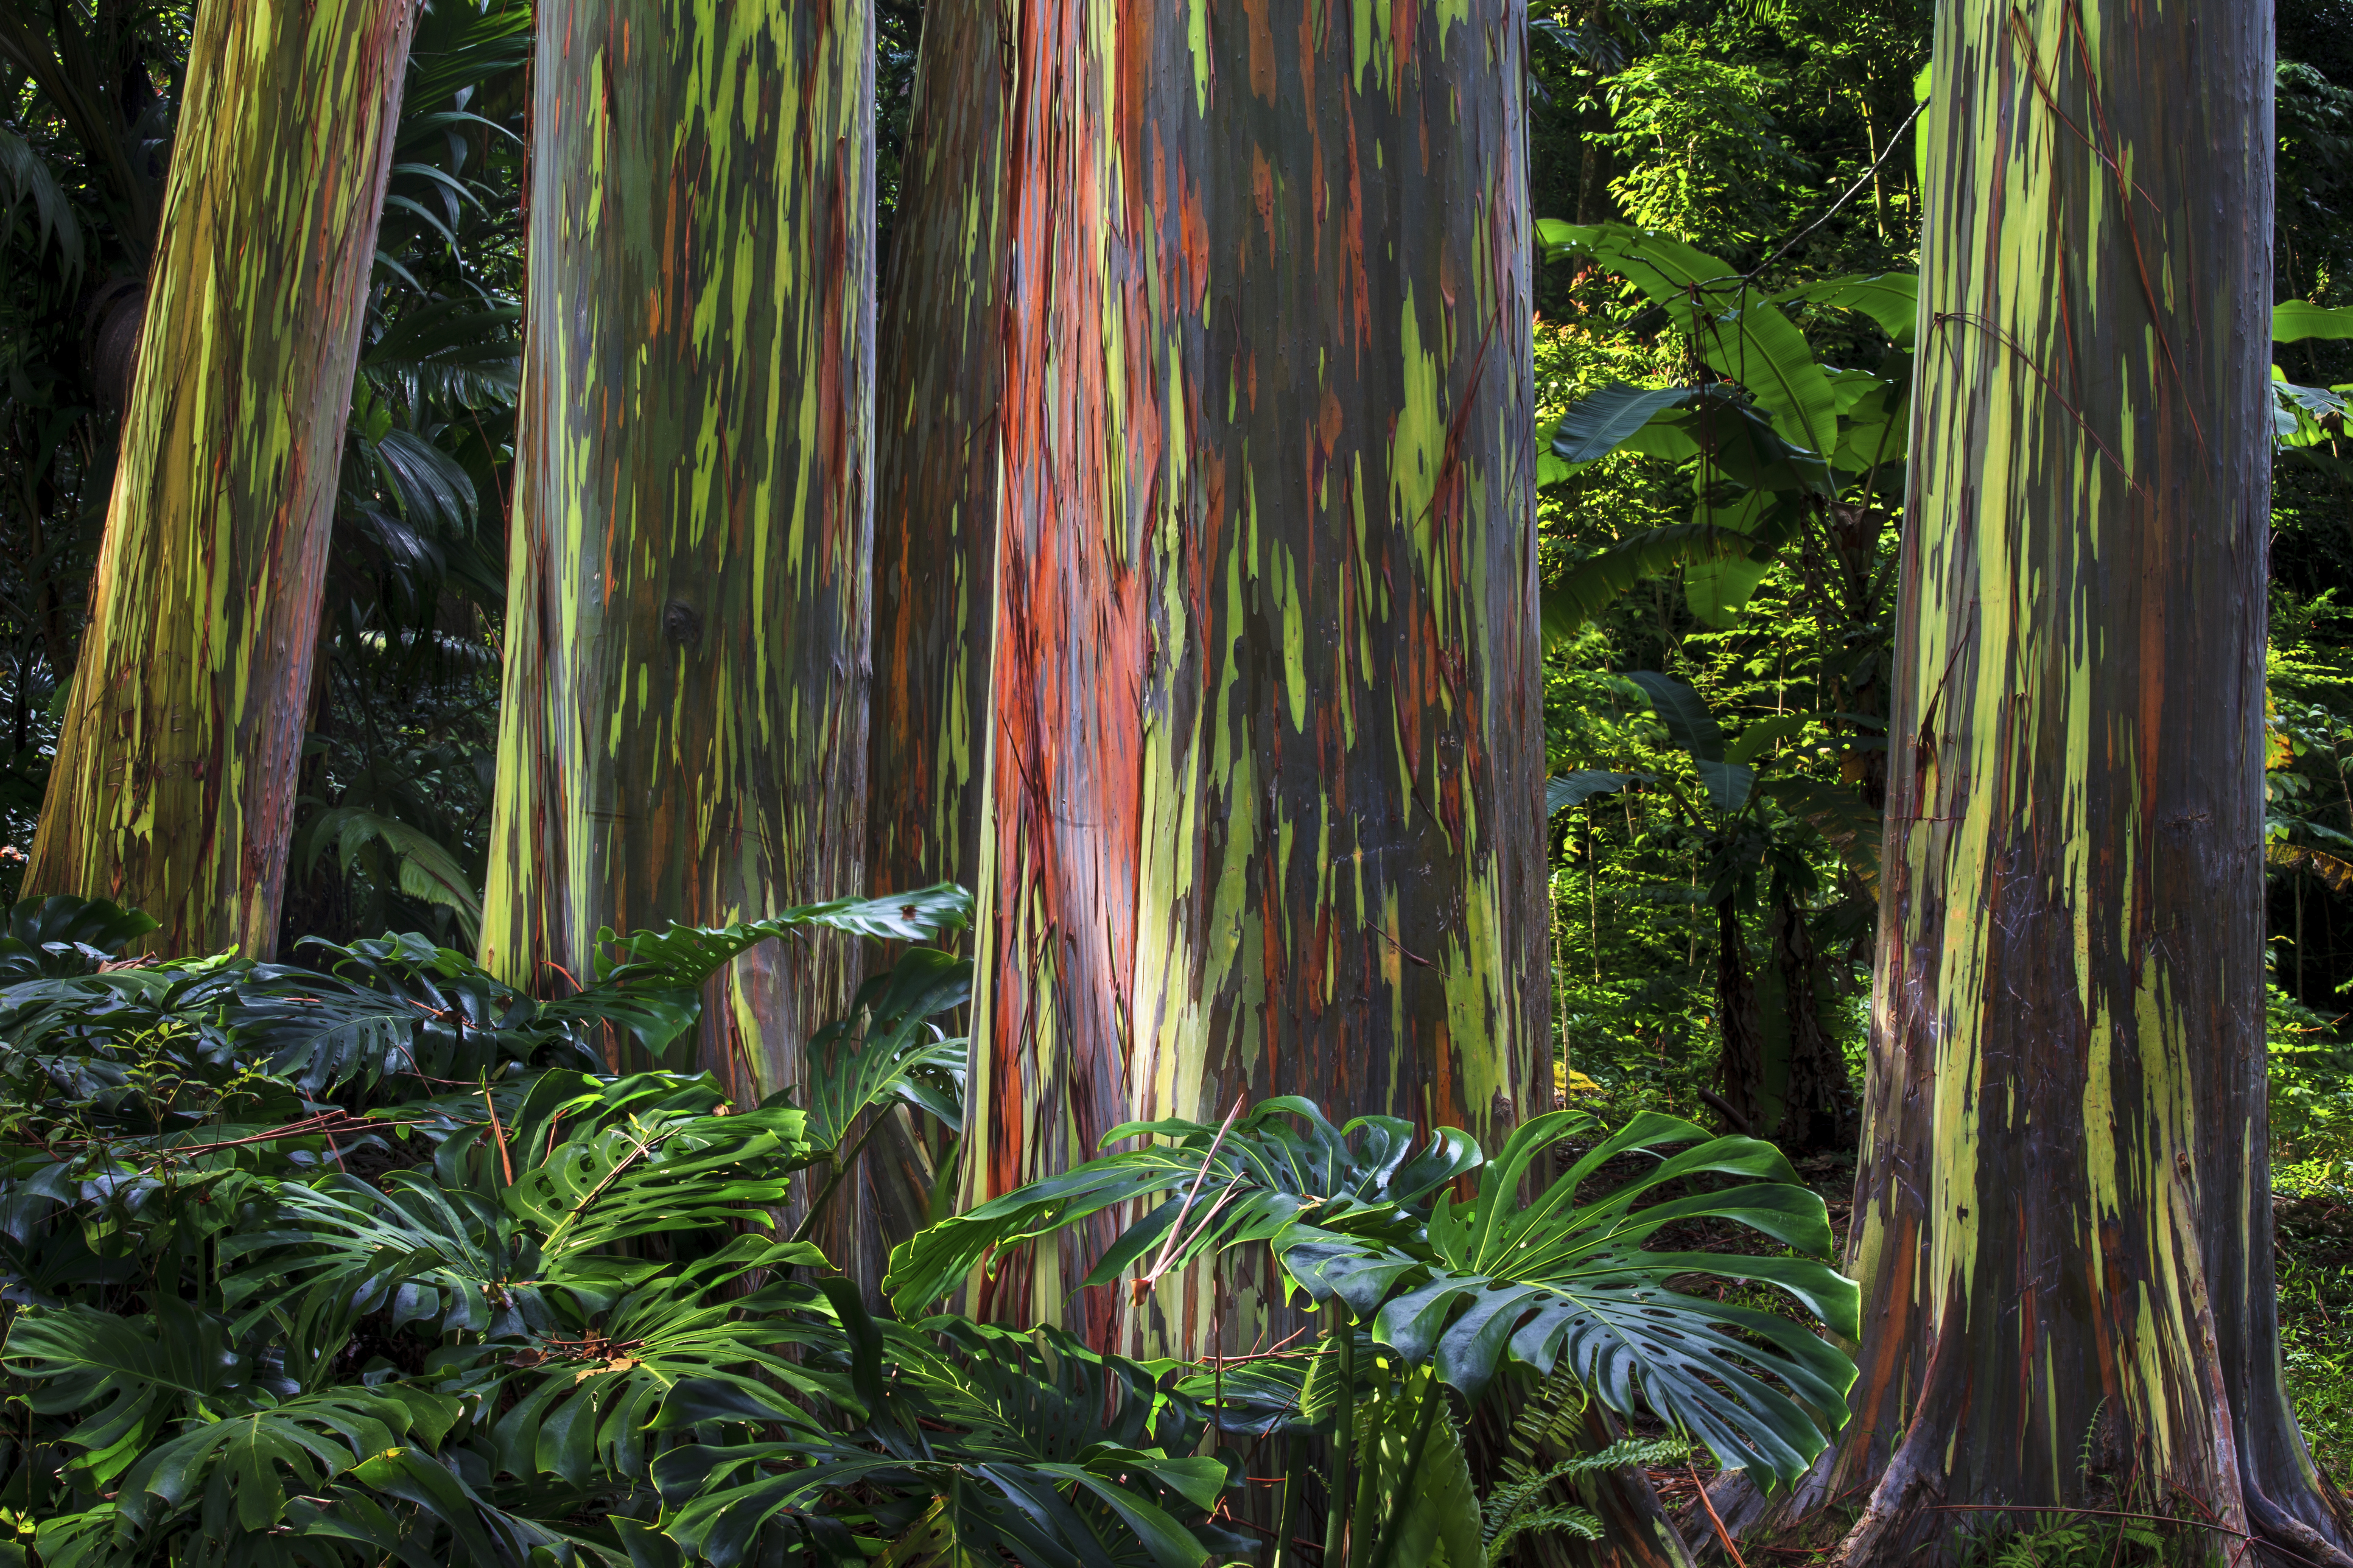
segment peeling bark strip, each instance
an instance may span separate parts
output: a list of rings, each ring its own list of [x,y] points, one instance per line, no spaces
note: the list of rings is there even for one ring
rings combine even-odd
[[[1237,1095],[1308,1094],[1339,1118],[1377,1110],[1499,1134],[1528,1092],[1548,1105],[1528,283],[1521,88],[1524,12],[1507,0],[1430,5],[1257,0],[1211,5],[1027,0],[1006,6],[1011,62],[1002,510],[997,558],[969,1184],[987,1195],[1068,1166],[1121,1121],[1174,1114],[1217,1121]],[[1100,1234],[1000,1273],[981,1305],[1001,1317],[1055,1312]],[[1182,1345],[1205,1344],[1211,1317],[1208,1275],[1164,1283],[1141,1329]],[[1110,1331],[1113,1303],[1074,1306],[1091,1332]],[[1223,1313],[1229,1338],[1253,1339],[1246,1308]]]
[[[1938,1505],[2077,1503],[2105,1480],[2168,1503],[2181,1496],[2314,1562],[2344,1563],[2345,1523],[2324,1500],[2279,1379],[2266,1152],[2260,840],[2269,416],[2264,352],[2271,297],[2273,27],[2268,3],[1946,0],[1939,12],[1929,153],[1912,513],[1904,536],[1904,598],[1868,1124],[1854,1258],[1869,1293],[1853,1426],[1828,1477],[1827,1493],[1879,1477],[1842,1562],[1905,1562],[1915,1542],[1983,1523]]]
[[[542,988],[586,973],[597,929],[731,921],[861,889],[869,599],[872,256],[871,16],[865,0],[543,0],[538,15],[525,374],[511,560],[504,700],[482,956],[491,969]],[[797,1081],[807,1035],[847,1008],[860,959],[846,938],[757,946],[710,984],[699,1060],[743,1096]]]
[[[998,479],[997,415],[1002,366],[1004,100],[1007,86],[996,0],[930,0],[924,12],[913,109],[880,327],[874,619],[875,690],[871,735],[870,861],[875,889],[914,888],[946,880],[976,886]]]
[[[342,445],[413,19],[410,0],[206,0],[198,8],[137,362],[86,633],[24,893],[97,896],[143,908],[163,923],[145,946],[164,953],[273,953]]]

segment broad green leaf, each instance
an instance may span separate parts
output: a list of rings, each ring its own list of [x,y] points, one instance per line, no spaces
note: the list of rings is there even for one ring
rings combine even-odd
[[[1672,236],[1614,223],[1581,226],[1554,219],[1539,219],[1538,237],[1552,260],[1568,255],[1586,255],[1630,281],[1652,303],[1672,307],[1697,297],[1736,296],[1746,288],[1745,277],[1726,262]]]
[[[1160,1258],[1170,1269],[1227,1247],[1266,1239],[1309,1208],[1334,1216],[1361,1210],[1385,1215],[1399,1205],[1417,1203],[1481,1163],[1476,1141],[1459,1128],[1440,1128],[1417,1148],[1412,1123],[1391,1117],[1361,1117],[1335,1129],[1310,1100],[1281,1096],[1256,1104],[1227,1128],[1176,1119],[1117,1126],[1104,1135],[1104,1144],[1145,1135],[1145,1148],[1096,1159],[1016,1190],[928,1228],[893,1249],[884,1288],[903,1313],[927,1306],[997,1255],[1117,1205],[1160,1200],[1112,1241],[1082,1284],[1113,1283],[1138,1263]],[[1203,1197],[1188,1210],[1183,1194],[1198,1185]],[[1181,1214],[1187,1224],[1173,1244],[1167,1240]]]
[[[38,219],[38,244],[56,243],[69,278],[78,277],[83,266],[82,231],[72,205],[45,158],[15,132],[0,127],[0,191],[5,191],[11,210],[28,198]]]
[[[1741,809],[1749,798],[1755,777],[1752,768],[1726,761],[1725,738],[1715,719],[1698,694],[1684,683],[1658,672],[1636,671],[1623,676],[1645,691],[1672,742],[1689,754],[1715,810],[1728,814]]]
[[[2275,342],[2353,339],[2353,307],[2324,307],[2303,300],[2289,300],[2275,304],[2274,311],[2274,338]]]
[[[1805,779],[1774,779],[1764,787],[1765,795],[1818,832],[1875,899],[1879,890],[1883,826],[1882,814],[1844,785]]]
[[[1728,814],[1738,811],[1747,804],[1753,791],[1755,773],[1752,768],[1742,764],[1700,760],[1694,764],[1708,794],[1711,804],[1717,811]]]
[[[1850,275],[1801,284],[1770,297],[1777,304],[1798,302],[1854,310],[1869,317],[1900,347],[1909,347],[1915,340],[1918,307],[1916,273],[1889,273],[1875,275]]]
[[[1733,393],[1729,383],[1714,383],[1685,399],[1685,406],[1657,416],[1623,443],[1623,450],[1684,462],[1704,459],[1701,482],[1726,481],[1750,490],[1829,493],[1830,470],[1823,459],[1792,447],[1758,405]]]
[[[1697,762],[1725,762],[1725,742],[1719,723],[1702,698],[1687,684],[1672,677],[1653,671],[1633,671],[1622,676],[1646,693],[1672,742]]]
[[[2277,366],[2273,369],[2274,441],[2280,447],[2309,447],[2330,442],[2344,433],[2348,412],[2353,412],[2353,386],[2325,388],[2304,386],[2285,382]]]
[[[1833,1244],[1825,1206],[1771,1146],[1748,1138],[1712,1138],[1692,1124],[1648,1112],[1590,1148],[1527,1202],[1525,1184],[1555,1169],[1554,1146],[1593,1132],[1591,1118],[1563,1110],[1521,1125],[1481,1173],[1477,1196],[1465,1205],[1441,1194],[1422,1241],[1347,1237],[1301,1223],[1275,1241],[1285,1269],[1318,1301],[1337,1296],[1384,1342],[1475,1402],[1508,1357],[1544,1375],[1563,1365],[1603,1405],[1624,1415],[1643,1405],[1709,1444],[1724,1464],[1794,1482],[1841,1426],[1855,1368],[1843,1353],[1788,1318],[1676,1291],[1668,1281],[1699,1270],[1764,1281],[1787,1292],[1843,1337],[1859,1334],[1860,1289],[1826,1262]],[[1645,1244],[1666,1226],[1703,1217],[1744,1226],[1799,1253],[1795,1257],[1647,1251]],[[1577,1202],[1578,1184],[1617,1156],[1678,1144],[1694,1144],[1593,1202]],[[1667,1184],[1704,1171],[1746,1179],[1746,1184],[1651,1204],[1639,1201]]]
[[[747,949],[762,942],[812,929],[828,929],[886,941],[922,942],[969,923],[973,899],[964,889],[946,884],[875,899],[846,900],[786,910],[769,918],[717,927],[674,925],[620,937],[608,928],[597,933],[596,981],[611,984],[652,984],[664,988],[695,987]]]
[[[1740,614],[1770,570],[1771,563],[1742,554],[1694,564],[1686,570],[1684,584],[1687,605],[1704,625],[1718,629],[1728,629],[1737,624]]]
[[[664,1531],[703,1560],[725,1567],[744,1558],[767,1521],[843,1488],[930,1501],[911,1563],[955,1563],[959,1552],[994,1563],[1003,1554],[1051,1568],[1198,1568],[1207,1552],[1179,1518],[1212,1507],[1224,1493],[1224,1464],[1190,1454],[1202,1431],[1197,1407],[1166,1397],[1162,1373],[1120,1356],[1101,1354],[1059,1329],[1019,1331],[943,1318],[912,1328],[867,1321],[853,1288],[832,1290],[859,1363],[852,1375],[871,1409],[859,1446],[832,1440],[674,1447],[653,1460],[650,1473],[665,1502]],[[765,1467],[797,1460],[800,1467],[775,1474]]]
[[[1781,435],[1793,446],[1820,459],[1835,448],[1837,434],[1836,403],[1828,380],[1803,337],[1777,307],[1758,300],[1737,310],[1694,321],[1693,332],[1708,362],[1723,374],[1748,388],[1759,406],[1771,414]]]
[[[1677,568],[1750,552],[1757,541],[1734,530],[1688,523],[1645,531],[1594,554],[1570,569],[1540,596],[1542,634],[1546,648],[1557,647],[1576,637],[1578,631],[1639,583],[1670,574]]]
[[[1752,763],[1767,750],[1802,732],[1807,725],[1814,721],[1814,714],[1801,712],[1778,715],[1759,720],[1747,725],[1726,747],[1725,761],[1737,763]]]
[[[1485,1563],[1480,1502],[1444,1390],[1425,1372],[1393,1380],[1382,1397],[1359,1405],[1356,1463],[1373,1476],[1374,1516],[1358,1515],[1356,1527],[1368,1539],[1377,1530],[1391,1563],[1482,1568]],[[1411,1453],[1416,1427],[1426,1400],[1440,1401],[1418,1458]]]
[[[1771,561],[1748,554],[1736,554],[1694,563],[1684,570],[1686,603],[1702,623],[1720,630],[1730,627],[1769,571]],[[1750,489],[1725,506],[1703,501],[1694,513],[1694,524],[1726,529],[1754,537],[1773,498],[1768,492]]]
[[[1552,444],[1553,454],[1572,464],[1594,461],[1619,448],[1657,414],[1686,404],[1696,389],[1683,384],[1649,390],[1623,384],[1611,384],[1570,404],[1556,428]]]
[[[1877,372],[1856,368],[1826,370],[1826,375],[1831,384],[1838,414],[1842,419],[1851,417],[1869,399],[1883,397],[1890,389],[1891,384]]]
[[[357,807],[337,806],[321,813],[306,825],[298,858],[313,866],[325,847],[332,842],[346,875],[358,868],[360,848],[370,842],[379,843],[396,858],[399,889],[407,896],[456,911],[470,942],[478,935],[481,913],[480,897],[452,853],[431,836],[409,824]]]
[[[1572,808],[1597,795],[1613,793],[1630,782],[1649,779],[1646,774],[1588,770],[1580,770],[1547,778],[1546,794],[1546,811],[1548,817],[1565,809]]]
[[[851,1016],[821,1028],[807,1045],[806,1091],[797,1096],[809,1117],[807,1141],[818,1150],[838,1151],[868,1110],[903,1101],[923,1110],[955,1131],[960,1131],[969,1041],[945,1038],[928,1021],[964,1004],[971,994],[971,963],[937,949],[918,947],[904,953],[892,970],[867,981],[852,1004]]]
[[[1546,220],[1539,223],[1539,237],[1552,253],[1582,253],[1632,282],[1652,303],[1667,310],[1714,370],[1748,388],[1759,405],[1771,413],[1787,440],[1819,458],[1834,449],[1837,433],[1835,400],[1821,367],[1794,324],[1725,262],[1671,237],[1616,224],[1580,226]]]
[[[107,901],[54,894],[43,899],[26,899],[10,905],[0,917],[0,985],[46,976],[73,976],[92,973],[102,962],[119,956],[132,941],[157,929],[159,922],[141,910],[124,909]]]

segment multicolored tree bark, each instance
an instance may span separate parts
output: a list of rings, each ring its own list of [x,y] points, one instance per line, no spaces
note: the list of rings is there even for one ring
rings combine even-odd
[[[872,709],[870,717],[869,868],[875,891],[976,881],[998,485],[997,410],[1002,363],[1004,100],[1008,83],[1000,48],[997,0],[932,0],[924,8],[913,108],[878,326]],[[891,1247],[923,1224],[942,1152],[919,1136],[902,1111],[865,1147],[845,1221],[854,1235],[841,1264],[871,1289],[880,1285]]]
[[[491,968],[541,987],[584,973],[599,928],[720,922],[861,889],[869,613],[872,258],[871,14],[864,0],[547,0],[538,12],[525,375],[512,541],[503,717],[483,951]],[[846,1009],[862,959],[839,939],[754,948],[710,984],[698,1059],[744,1096],[796,1082],[807,1035]]]
[[[1800,1502],[1874,1485],[1839,1560],[1875,1565],[2020,1521],[1954,1508],[2099,1504],[2198,1512],[2316,1563],[2346,1563],[2347,1522],[2319,1485],[2280,1384],[2265,1125],[2261,837],[2269,426],[2273,37],[2269,5],[1949,4],[1940,9],[1931,120],[1912,509],[1905,532],[1874,1040],[1852,1258],[1867,1291],[1853,1426]],[[2232,1555],[2241,1542],[2218,1533],[2201,1550]]]
[[[343,434],[412,25],[412,0],[205,0],[197,13],[114,488],[69,705],[24,891],[100,896],[144,909],[163,922],[147,945],[163,952],[273,952]]]
[[[1497,1131],[1532,1094],[1548,1104],[1530,349],[1519,6],[1494,0],[1422,7],[1282,0],[1211,7],[1027,0],[1008,8],[1011,90],[1002,458],[969,1184],[992,1194],[1083,1159],[1115,1123],[1166,1114],[1218,1120],[1238,1097],[1306,1094],[1339,1116],[1377,1110]],[[1006,1268],[983,1289],[981,1310],[1012,1318],[1059,1311],[1110,1334],[1120,1305],[1063,1299],[1100,1234]],[[1168,1280],[1134,1321],[1137,1339],[1207,1348],[1214,1318],[1229,1343],[1254,1338],[1235,1276]]]
[[[871,719],[870,867],[877,890],[976,880],[996,524],[998,497],[997,407],[1003,361],[1005,96],[1010,86],[998,30],[998,0],[930,0],[925,8],[914,102],[879,326],[873,704]]]

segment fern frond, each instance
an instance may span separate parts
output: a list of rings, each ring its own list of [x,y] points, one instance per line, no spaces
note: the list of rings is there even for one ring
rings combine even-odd
[[[1601,1539],[1604,1531],[1599,1518],[1587,1510],[1568,1505],[1554,1505],[1514,1518],[1486,1546],[1485,1562],[1489,1568],[1502,1563],[1512,1541],[1519,1535],[1542,1531],[1561,1531],[1590,1542]]]

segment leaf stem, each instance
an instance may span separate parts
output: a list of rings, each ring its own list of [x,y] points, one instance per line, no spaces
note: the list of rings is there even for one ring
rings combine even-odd
[[[1303,1432],[1295,1432],[1288,1438],[1284,1471],[1283,1500],[1275,1534],[1274,1568],[1293,1568],[1297,1559],[1292,1545],[1298,1512],[1299,1498],[1306,1467],[1306,1435]]]
[[[1439,1408],[1445,1403],[1445,1394],[1433,1372],[1426,1375],[1421,1405],[1408,1447],[1404,1466],[1388,1500],[1385,1518],[1376,1541],[1369,1568],[1387,1568],[1396,1552],[1402,1531],[1400,1527],[1409,1505],[1409,1489],[1416,1485]]]
[[[1348,1468],[1354,1445],[1354,1406],[1356,1387],[1353,1328],[1347,1321],[1345,1309],[1335,1294],[1330,1306],[1333,1326],[1330,1331],[1337,1341],[1339,1384],[1332,1451],[1324,1562],[1327,1564],[1341,1564],[1349,1498]]]
[[[892,1108],[885,1107],[870,1122],[845,1155],[837,1152],[832,1161],[832,1173],[790,1239],[796,1242],[807,1240],[819,1216],[870,1140],[873,1137]]]

